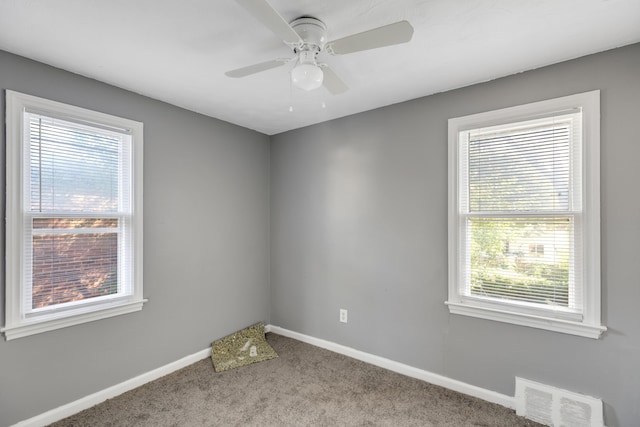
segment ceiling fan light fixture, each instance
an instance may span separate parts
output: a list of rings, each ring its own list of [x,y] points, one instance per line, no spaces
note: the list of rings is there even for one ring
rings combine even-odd
[[[320,20],[314,17],[305,15],[288,22],[269,4],[269,0],[235,0],[267,28],[282,40],[293,52],[296,56],[290,59],[276,59],[228,71],[224,74],[234,78],[244,77],[274,68],[297,60],[297,64],[291,71],[291,86],[295,86],[306,91],[310,91],[324,85],[328,92],[334,95],[338,95],[347,91],[348,87],[326,63],[317,64],[316,59],[319,54],[325,52],[331,55],[340,55],[405,43],[410,41],[414,30],[410,23],[404,20],[381,26],[330,41],[327,37],[327,26]]]
[[[316,89],[322,85],[324,76],[321,68],[313,63],[301,63],[296,65],[291,72],[292,83],[297,87],[304,90],[309,91]]]

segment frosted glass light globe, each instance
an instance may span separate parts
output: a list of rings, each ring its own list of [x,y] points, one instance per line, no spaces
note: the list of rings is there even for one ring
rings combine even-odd
[[[320,67],[308,63],[304,63],[296,66],[291,73],[292,82],[297,87],[304,90],[309,91],[316,89],[322,85],[323,79],[323,72]]]

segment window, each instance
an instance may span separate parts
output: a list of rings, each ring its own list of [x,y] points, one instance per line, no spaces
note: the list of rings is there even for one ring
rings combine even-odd
[[[600,318],[599,144],[599,91],[576,95],[449,120],[449,292],[447,304],[451,313],[465,315],[595,338],[605,331]]]
[[[5,325],[2,329],[7,340],[86,322],[140,310],[144,301],[142,297],[142,162],[143,136],[141,123],[54,102],[7,90],[6,97],[7,128],[6,314]]]
[[[529,253],[530,255],[535,257],[539,257],[544,255],[544,244],[540,244],[532,243],[534,244],[529,244]],[[568,265],[563,268],[563,272],[564,271],[568,272]]]

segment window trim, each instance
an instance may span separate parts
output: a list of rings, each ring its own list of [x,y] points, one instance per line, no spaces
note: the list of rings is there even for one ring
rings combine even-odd
[[[143,295],[143,123],[13,91],[6,89],[6,240],[5,325],[0,329],[7,341],[18,338],[141,310],[145,301]],[[132,137],[132,162],[131,166],[132,196],[132,266],[134,270],[132,276],[131,295],[105,299],[91,303],[83,304],[74,309],[58,310],[53,309],[44,316],[27,316],[22,310],[24,229],[22,212],[23,198],[24,114],[26,110],[64,119],[88,124],[96,128],[126,130]]]
[[[451,313],[559,332],[597,339],[607,328],[601,324],[600,217],[600,90],[568,96],[449,119],[448,124],[448,192],[449,196],[448,211],[448,299],[445,303]],[[517,304],[505,303],[488,304],[473,298],[462,296],[460,292],[461,258],[459,243],[463,216],[459,211],[459,178],[458,173],[459,151],[459,135],[461,131],[546,117],[575,109],[582,109],[582,186],[583,208],[582,219],[583,251],[583,307],[582,320],[551,310],[518,310]]]

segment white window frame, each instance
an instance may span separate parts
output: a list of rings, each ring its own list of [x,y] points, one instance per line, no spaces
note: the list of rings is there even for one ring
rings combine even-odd
[[[143,201],[142,197],[143,183],[143,123],[81,108],[13,91],[6,90],[6,272],[5,325],[0,330],[7,340],[18,338],[141,310],[144,302],[143,295]],[[28,314],[24,308],[25,299],[30,297],[24,291],[30,276],[24,257],[26,246],[25,237],[29,230],[25,230],[25,218],[32,216],[26,207],[23,192],[25,181],[25,157],[28,153],[25,140],[25,111],[77,122],[101,129],[113,129],[131,136],[131,193],[130,233],[131,237],[128,249],[132,255],[131,271],[129,283],[118,284],[118,295],[90,299],[85,302],[58,304],[49,308],[33,310]],[[122,268],[119,257],[119,270]]]
[[[606,329],[601,323],[600,215],[600,91],[589,92],[497,110],[450,119],[448,123],[448,168],[449,172],[448,237],[448,299],[445,303],[451,313],[598,339]],[[468,284],[463,283],[469,259],[463,252],[461,240],[465,223],[460,201],[461,172],[459,167],[462,138],[461,132],[485,127],[501,125],[550,116],[576,110],[582,111],[582,191],[583,209],[579,226],[583,237],[582,251],[583,267],[580,275],[583,279],[581,286],[583,291],[582,312],[577,316],[568,315],[561,310],[547,309],[502,301],[488,301],[464,295]]]

